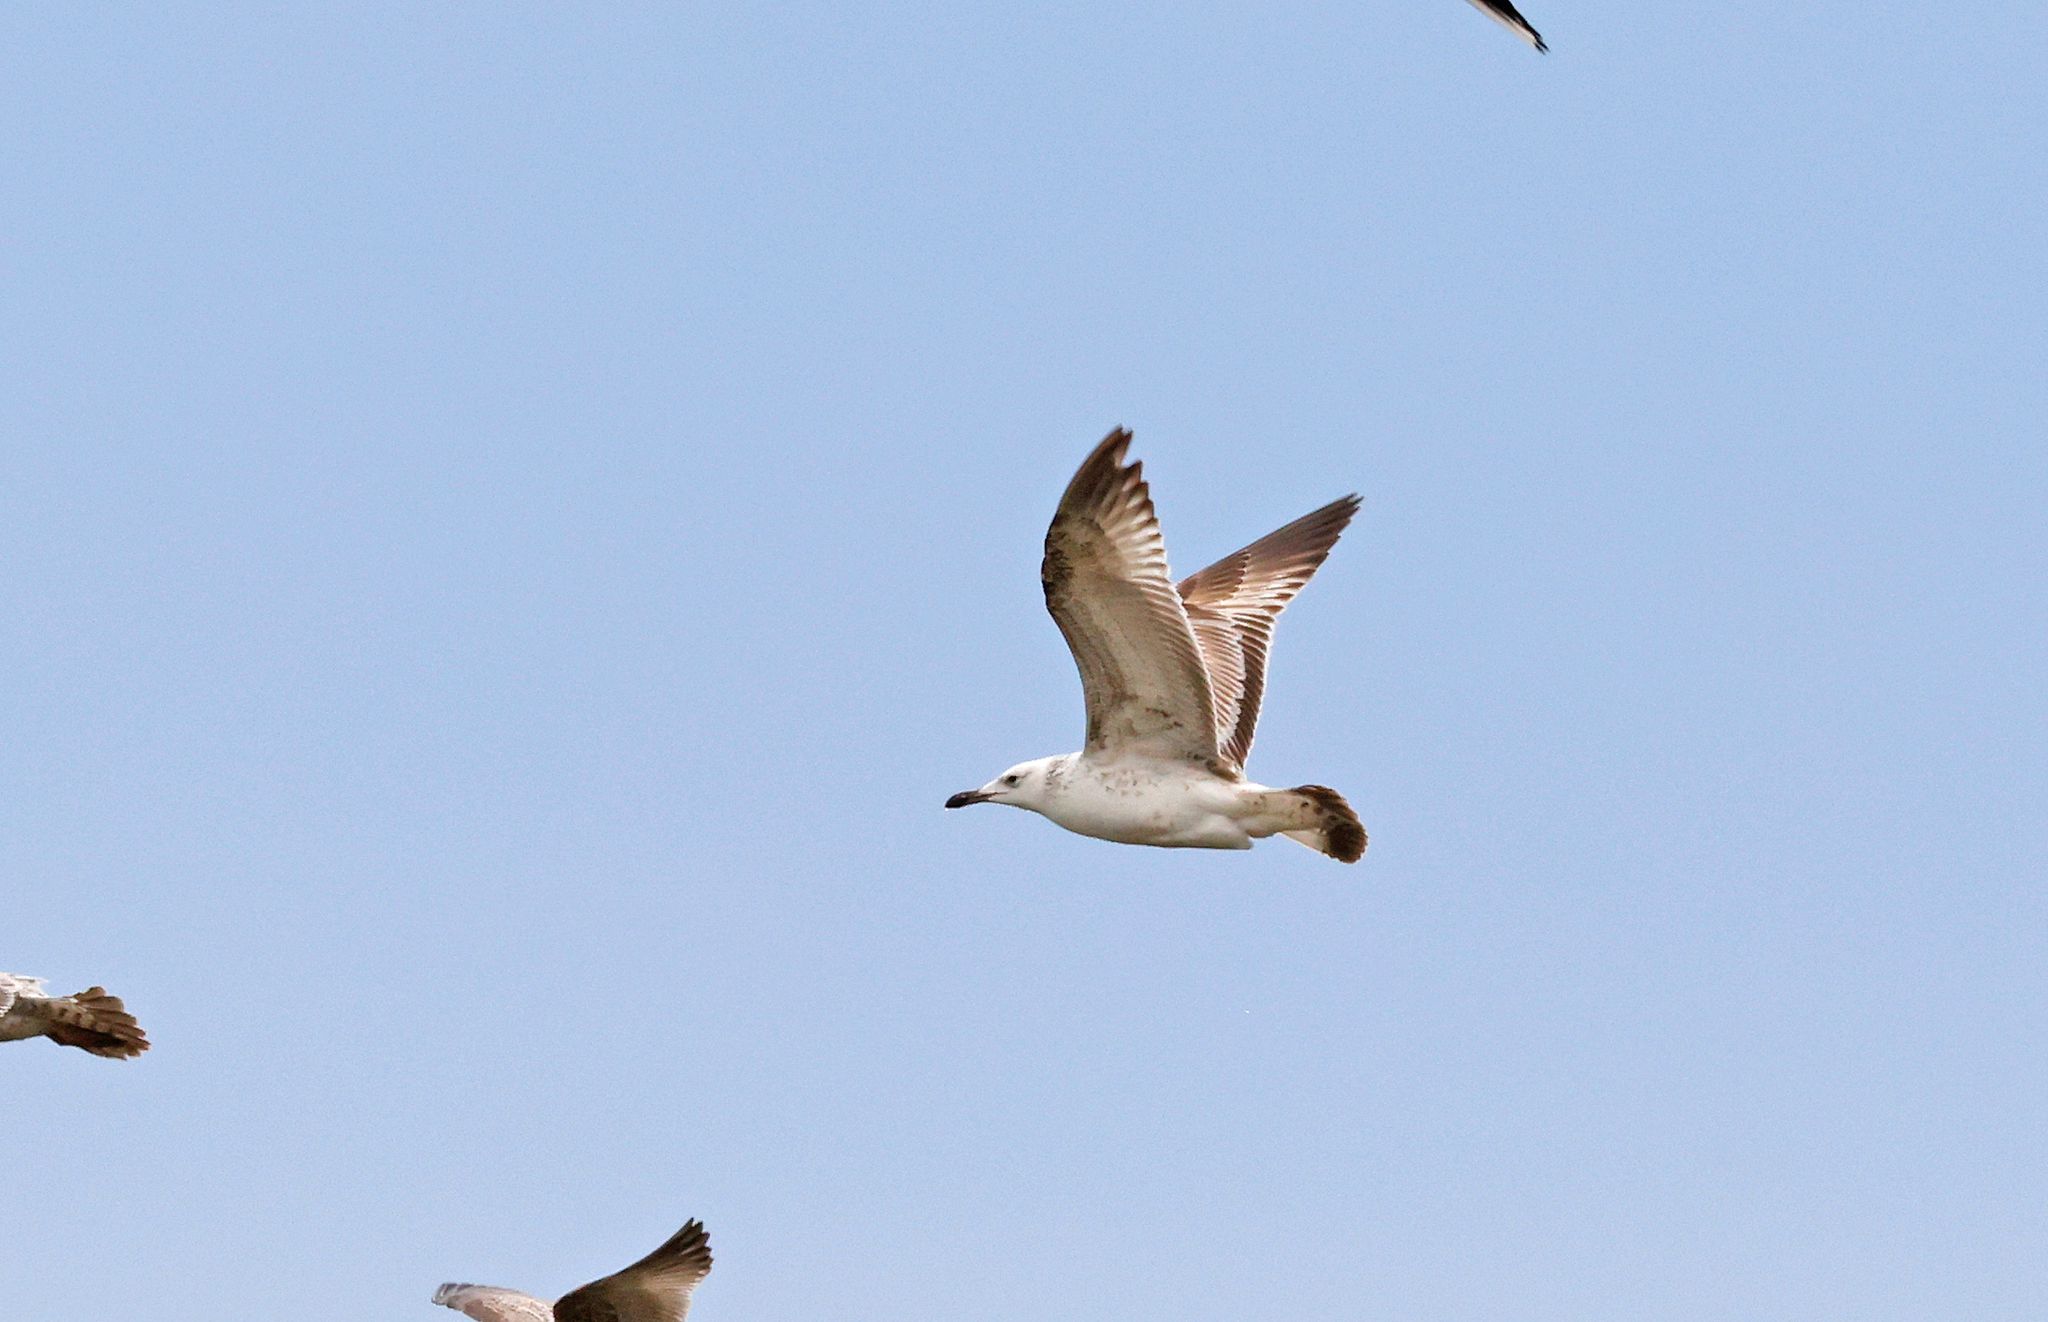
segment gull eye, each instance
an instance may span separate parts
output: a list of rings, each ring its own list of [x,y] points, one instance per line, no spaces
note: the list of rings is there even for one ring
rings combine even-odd
[[[1016,774],[1008,774],[1003,779],[1004,785],[1013,786],[1020,782],[1021,777]]]

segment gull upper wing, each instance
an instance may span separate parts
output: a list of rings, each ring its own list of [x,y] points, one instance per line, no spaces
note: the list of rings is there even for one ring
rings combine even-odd
[[[1508,28],[1540,52],[1547,51],[1547,46],[1541,36],[1508,0],[1469,0],[1472,4]]]
[[[456,1310],[479,1322],[553,1322],[555,1314],[547,1302],[522,1292],[499,1287],[460,1283],[445,1283],[436,1290],[431,1302]]]
[[[575,1290],[556,1303],[553,1314],[554,1322],[681,1322],[688,1311],[693,1291],[708,1273],[713,1263],[703,1223],[693,1219],[661,1246],[632,1266]]]
[[[1046,536],[1042,578],[1047,607],[1067,642],[1081,676],[1087,713],[1086,747],[1090,751],[1134,751],[1162,757],[1204,760],[1217,755],[1217,737],[1209,677],[1185,607],[1169,576],[1163,539],[1139,462],[1124,463],[1131,434],[1122,428],[1112,431],[1084,461],[1065,491]]]
[[[1221,753],[1242,768],[1254,737],[1275,623],[1283,609],[1312,577],[1358,509],[1361,501],[1353,494],[1305,515],[1180,582],[1178,591],[1200,646],[1214,697],[1215,726],[1222,736]]]

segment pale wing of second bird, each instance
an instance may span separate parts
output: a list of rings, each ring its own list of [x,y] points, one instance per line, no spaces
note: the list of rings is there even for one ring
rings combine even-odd
[[[502,1287],[457,1283],[443,1284],[435,1293],[432,1300],[480,1322],[683,1322],[696,1287],[709,1272],[713,1263],[703,1223],[693,1219],[661,1246],[635,1264],[575,1290],[552,1305],[535,1296]]]

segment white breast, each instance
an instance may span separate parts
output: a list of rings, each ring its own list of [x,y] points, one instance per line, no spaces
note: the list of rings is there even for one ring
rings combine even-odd
[[[1129,758],[1100,764],[1083,758],[1071,765],[1044,810],[1046,816],[1064,828],[1084,835],[1123,843],[1241,848],[1250,844],[1226,811],[1232,787],[1203,769],[1184,763]]]

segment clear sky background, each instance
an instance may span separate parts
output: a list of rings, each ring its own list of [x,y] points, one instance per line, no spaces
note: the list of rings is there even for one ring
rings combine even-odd
[[[2,1048],[0,1315],[13,1322],[433,1319],[432,1288],[453,1277],[559,1292],[628,1262],[694,1214],[708,1221],[719,1265],[697,1297],[703,1320],[2031,1321],[2048,1295],[2048,906],[2040,864],[2048,798],[2046,19],[2040,4],[1608,6],[1528,0],[1555,53],[1541,58],[1456,0],[1309,4],[509,6],[10,6],[0,18],[0,776],[0,966],[125,995],[157,1044],[131,1065],[32,1043]],[[1072,466],[1115,423],[1133,426],[1181,572],[1354,488],[1365,511],[1283,625],[1253,775],[1344,789],[1374,841],[1355,869],[1276,840],[1246,855],[1116,848],[1007,809],[942,812],[945,795],[1080,740],[1079,684],[1038,596],[1039,537]]]

